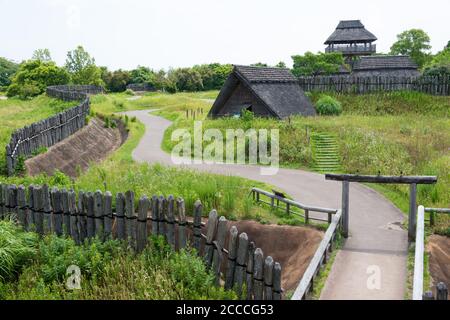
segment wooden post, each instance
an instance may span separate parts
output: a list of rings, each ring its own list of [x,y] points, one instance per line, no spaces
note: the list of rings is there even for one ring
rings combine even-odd
[[[67,190],[62,188],[61,193],[62,206],[63,216],[63,233],[66,235],[70,235],[70,219],[69,200],[69,194]]]
[[[267,300],[273,300],[273,294],[272,296],[273,287],[272,289],[273,283],[273,274],[274,262],[273,257],[269,256],[265,259],[264,266],[264,299]]]
[[[95,217],[94,206],[95,208],[94,201],[94,196],[91,192],[87,192],[85,199],[86,200],[87,216],[87,238],[91,239],[91,238],[95,237]]]
[[[194,223],[193,238],[194,236],[193,242],[193,246],[197,251],[200,255],[201,249],[201,244],[202,238],[201,231],[202,233],[201,226],[202,212],[203,208],[202,203],[198,200],[197,200],[194,205]]]
[[[214,246],[213,248],[213,243],[214,237],[216,233],[218,221],[218,218],[216,210],[212,210],[209,215],[209,217],[207,227],[206,241],[205,245],[204,260],[206,264],[207,267],[210,268],[212,263],[213,252]]]
[[[103,239],[104,227],[104,222],[103,217],[104,213],[103,202],[103,195],[101,191],[97,190],[94,195],[94,206],[95,228],[95,236],[99,238],[99,239]]]
[[[225,289],[228,290],[232,289],[234,281],[234,275],[235,271],[237,254],[238,234],[238,229],[234,226],[232,226],[229,233],[230,233],[229,237],[228,248],[229,253],[228,254],[228,259],[226,275],[225,284]]]
[[[147,218],[149,206],[149,199],[145,196],[143,196],[139,201],[138,211],[138,215],[137,238],[137,252],[142,252],[146,246],[147,244]]]
[[[159,198],[155,195],[153,195],[151,202],[151,221],[152,231],[152,235],[157,236],[158,234],[158,229],[159,225],[158,220],[159,215],[158,212],[159,206],[158,201],[159,203]]]
[[[416,183],[412,183],[411,185],[410,183],[410,203],[409,210],[408,231],[408,236],[410,241],[414,241],[415,239],[416,227],[417,205],[416,201],[417,185]]]
[[[42,188],[43,196],[43,201],[44,209],[43,207],[44,213],[44,234],[49,234],[51,233],[53,229],[52,218],[51,213],[52,215],[52,209],[50,195],[50,191],[49,186],[45,184]]]
[[[2,219],[4,218],[5,204],[5,197],[4,197],[6,186],[5,184],[0,183],[0,219]]]
[[[103,213],[104,217],[104,235],[105,239],[108,239],[112,238],[112,229],[114,218],[112,210],[112,196],[111,192],[107,191],[104,196],[104,209]]]
[[[42,188],[40,187],[35,187],[33,191],[33,197],[35,212],[35,223],[36,231],[39,235],[43,235],[44,233],[44,227],[43,220],[44,222],[43,205],[43,199]]]
[[[309,210],[306,209],[305,212],[305,224],[309,224]]]
[[[248,254],[246,272],[246,285],[247,289],[246,298],[248,300],[253,300],[253,283],[254,263],[254,255],[256,247],[254,242],[250,242],[250,243],[248,247]]]
[[[348,239],[349,233],[349,182],[347,181],[343,181],[342,192],[342,226],[343,236]]]
[[[435,224],[435,213],[436,212],[432,211],[428,214],[430,214],[430,225],[432,228]]]
[[[134,204],[134,192],[132,191],[127,191],[125,195],[126,220],[125,221],[126,231],[126,235],[130,245],[132,246],[132,248],[136,249],[137,231],[136,226],[137,228],[137,215],[135,211]]]
[[[236,265],[237,264],[235,271],[235,276],[234,274],[236,288],[238,295],[241,296],[242,290],[242,284],[243,286],[245,276],[244,275],[246,271],[246,265],[248,258],[248,250],[249,242],[248,237],[246,233],[243,233],[239,236],[238,249]]]
[[[125,198],[123,194],[119,192],[116,196],[116,217],[117,227],[116,238],[120,240],[125,240],[126,238],[125,223],[124,218],[125,220],[125,213],[124,215],[125,209]]]
[[[84,197],[85,199],[85,193],[82,191],[80,191],[78,197],[78,226],[80,241],[80,243],[83,243],[87,236],[87,224],[86,209],[85,202]]]
[[[33,192],[34,186],[32,185],[31,184],[28,188],[28,196],[27,201],[28,207],[26,220],[27,220],[26,230],[29,231],[35,231],[35,227],[34,226],[35,222],[34,217],[34,209],[33,204],[34,206],[33,196]],[[7,198],[5,196],[5,198],[7,202]]]
[[[223,254],[222,249],[225,243],[225,239],[227,230],[227,219],[223,216],[219,218],[217,230],[217,234],[214,248],[213,253],[213,271],[215,275],[215,279],[216,285],[220,285],[220,272],[221,264],[223,260]]]
[[[264,267],[264,258],[263,251],[259,248],[258,247],[255,251],[254,258],[254,300],[263,300],[263,287]]]
[[[174,211],[175,201],[173,196],[169,195],[167,202],[166,229],[166,237],[167,241],[172,248],[175,249],[175,222]]]
[[[18,220],[21,226],[25,228],[26,222],[26,216],[27,206],[25,188],[22,184],[18,188],[17,199],[19,210],[18,216]],[[2,191],[0,188],[0,197],[1,197],[1,193]],[[0,219],[2,218],[0,214]],[[1,202],[1,198],[0,199]]]
[[[77,217],[78,216],[76,194],[73,190],[69,190],[69,203],[70,223],[70,232],[71,238],[75,241],[76,245],[80,243],[79,231]]]
[[[186,247],[187,243],[186,226],[186,222],[185,205],[184,200],[180,197],[177,201],[177,206],[178,226],[178,249],[182,249]]]
[[[274,266],[273,275],[273,300],[281,300],[282,296],[281,281],[281,267],[280,263],[276,262]]]
[[[441,282],[437,284],[436,289],[436,300],[448,300],[448,289],[445,283]]]
[[[166,198],[165,200],[164,196],[160,196],[158,202],[158,211],[157,209],[158,217],[158,235],[160,235],[165,236],[166,226],[165,221],[166,221],[165,217],[166,203]]]
[[[61,199],[61,195],[60,191],[56,188],[53,188],[51,192],[52,204],[53,211],[54,225],[54,230],[57,235],[60,236],[62,235],[62,216]]]

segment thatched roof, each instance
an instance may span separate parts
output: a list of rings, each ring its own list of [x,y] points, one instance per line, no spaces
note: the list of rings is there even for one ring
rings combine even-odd
[[[280,119],[293,115],[301,115],[308,116],[317,114],[312,104],[298,84],[298,79],[287,69],[279,68],[241,66],[236,65],[224,85],[210,112],[210,116],[214,116],[218,114],[220,110],[229,98],[237,86],[241,83],[250,90],[251,93],[266,107],[269,114]]]
[[[325,44],[330,44],[332,43],[339,44],[355,42],[372,42],[377,40],[376,36],[367,30],[366,30],[364,26],[360,20],[349,20],[347,21],[340,21],[336,29],[332,35],[328,38]]]
[[[356,71],[368,70],[391,69],[418,69],[418,66],[411,60],[409,56],[363,56],[360,60],[355,63],[353,70]]]

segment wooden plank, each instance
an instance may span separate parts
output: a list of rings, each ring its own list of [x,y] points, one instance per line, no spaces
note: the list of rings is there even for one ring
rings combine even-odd
[[[62,206],[63,216],[63,234],[68,235],[70,235],[70,219],[69,200],[69,194],[67,190],[62,188],[61,193]]]
[[[433,184],[437,183],[437,176],[378,176],[362,175],[340,174],[326,174],[325,176],[326,180],[339,181],[357,182],[364,183],[371,183],[394,184],[410,184],[414,183],[419,184]]]
[[[216,233],[218,221],[218,216],[216,210],[212,210],[209,215],[209,217],[207,227],[206,239],[204,256],[204,260],[207,267],[208,268],[210,268],[212,263],[213,251],[213,241]]]
[[[7,188],[6,184],[4,184],[0,183],[0,219],[2,219],[4,218],[5,208],[5,201],[6,203],[5,196],[6,192],[5,191]]]
[[[152,224],[152,234],[156,236],[159,234],[159,212],[158,214],[159,206],[159,198],[155,195],[153,195],[151,203],[152,210],[151,208],[152,221],[151,226]]]
[[[104,216],[103,197],[103,193],[99,190],[97,190],[94,195],[94,207],[95,229],[95,236],[103,240],[104,232]]]
[[[52,208],[51,203],[50,190],[49,186],[46,183],[42,188],[43,198],[43,202],[44,218],[43,222],[44,234],[51,234],[53,230],[52,215]]]
[[[239,234],[239,236],[237,256],[236,263],[235,273],[234,278],[236,291],[240,297],[242,293],[242,286],[245,280],[246,265],[248,258],[248,250],[249,242],[248,237],[246,233]]]
[[[175,212],[174,214],[175,208],[175,201],[173,196],[171,195],[170,194],[167,200],[166,213],[166,238],[169,245],[174,249],[175,249]]]
[[[94,201],[94,196],[92,192],[88,192],[85,197],[86,203],[85,202],[87,213],[87,238],[90,239],[95,237],[95,211],[94,206],[95,208]]]
[[[166,200],[163,195],[159,197],[158,206],[158,212],[157,210],[158,216],[158,234],[161,235],[165,236],[166,232]]]
[[[282,271],[280,262],[279,264],[277,261],[274,266],[273,275],[273,300],[281,300],[282,298],[281,278]]]
[[[27,205],[26,196],[26,191],[24,186],[20,185],[18,188],[17,194],[18,210],[18,220],[21,226],[25,228],[26,222]],[[0,188],[0,195],[2,191]]]
[[[126,232],[127,238],[129,243],[132,248],[136,249],[137,233],[137,213],[135,212],[134,201],[135,196],[133,191],[126,191],[125,198],[126,220],[125,219]]]
[[[71,238],[75,241],[76,244],[80,244],[78,217],[77,203],[76,194],[74,190],[70,190],[69,193],[69,202],[70,224],[70,234]]]
[[[36,232],[40,235],[44,235],[44,226],[43,221],[44,223],[43,204],[43,197],[42,188],[40,187],[35,187],[33,190],[33,198],[34,204],[33,204],[35,211],[35,222]]]
[[[323,256],[327,250],[328,246],[337,230],[339,226],[342,215],[341,209],[337,214],[333,216],[333,220],[326,232],[308,267],[299,283],[299,284],[292,297],[292,300],[301,300],[305,299],[309,289],[313,280],[314,275],[320,266]]]
[[[121,193],[117,193],[116,198],[116,223],[117,227],[116,238],[120,240],[124,240],[126,239],[125,218],[125,196]]]
[[[199,254],[201,251],[201,243],[202,239],[201,232],[202,225],[201,227],[202,217],[203,207],[202,203],[198,200],[197,200],[194,205],[194,218],[193,225],[194,223],[193,230],[193,246],[197,251]]]
[[[230,290],[233,286],[234,282],[234,276],[236,264],[238,243],[238,230],[235,225],[230,228],[229,236],[228,249],[228,259],[226,271],[225,288],[226,290]]]
[[[246,272],[246,287],[247,291],[246,298],[248,300],[253,300],[253,284],[254,264],[254,253],[256,249],[256,247],[254,242],[250,242],[249,246],[248,247],[248,254]]]
[[[149,199],[145,196],[143,196],[139,201],[138,205],[137,240],[137,252],[142,252],[146,246],[147,244],[147,231],[148,211],[150,204]]]
[[[273,257],[269,256],[265,258],[264,265],[264,273],[263,271],[264,277],[264,300],[273,300],[273,278],[274,262]]]
[[[264,286],[263,282],[264,276],[264,256],[263,251],[259,248],[258,247],[255,251],[254,256],[254,282],[253,286],[254,300],[263,300],[264,292]]]
[[[56,188],[54,187],[51,192],[51,196],[53,212],[54,232],[59,236],[63,235],[62,224],[62,214],[61,199],[61,195],[60,191]]]
[[[87,212],[85,204],[85,194],[83,191],[79,191],[78,198],[78,226],[80,241],[80,243],[83,243],[87,237]]]
[[[34,187],[33,185],[29,185],[28,188],[27,204],[28,204],[27,216],[26,218],[27,222],[26,229],[24,230],[31,231],[35,231],[34,228],[34,214],[33,201],[33,191]]]
[[[15,220],[17,219],[18,210],[17,199],[17,186],[13,184],[8,186],[8,203],[7,201],[8,207],[8,212],[7,212],[9,217]]]
[[[219,219],[217,228],[216,241],[214,241],[213,259],[212,261],[213,271],[215,275],[215,280],[217,286],[220,282],[220,272],[221,266],[223,259],[223,254],[222,250],[224,246],[227,230],[227,223],[228,223],[226,218],[222,216]]]
[[[186,223],[185,204],[183,199],[179,198],[177,201],[177,205],[178,227],[178,244],[177,249],[181,249],[185,248],[187,244]]]
[[[111,192],[107,191],[104,196],[104,205],[103,209],[104,221],[104,238],[107,239],[112,239],[112,233],[114,217],[113,218],[112,203],[112,196]]]

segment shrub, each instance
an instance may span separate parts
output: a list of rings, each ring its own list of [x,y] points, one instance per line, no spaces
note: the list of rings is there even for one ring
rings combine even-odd
[[[37,235],[33,233],[27,233],[10,221],[4,220],[6,221],[0,221],[0,282],[11,279],[15,275],[35,256],[36,252]]]
[[[133,96],[135,94],[133,90],[129,89],[126,89],[125,92],[126,96],[127,95]]]
[[[316,104],[316,108],[317,112],[321,115],[340,115],[342,112],[342,106],[340,102],[333,98],[329,96],[322,96],[324,97],[320,98]]]
[[[241,112],[241,119],[246,122],[249,122],[253,120],[254,118],[254,113],[251,111],[244,109]]]

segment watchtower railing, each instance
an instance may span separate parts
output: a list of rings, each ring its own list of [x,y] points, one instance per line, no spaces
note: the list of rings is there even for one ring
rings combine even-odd
[[[341,52],[344,54],[353,54],[368,53],[366,54],[376,53],[376,45],[374,44],[370,44],[366,46],[362,44],[358,44],[354,45],[329,45],[325,50],[326,53],[335,52]]]

